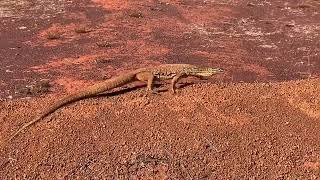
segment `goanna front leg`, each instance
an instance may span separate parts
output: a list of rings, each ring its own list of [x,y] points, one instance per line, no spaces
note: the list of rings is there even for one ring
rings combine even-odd
[[[147,85],[146,94],[152,93],[153,92],[152,88],[153,88],[154,75],[150,72],[140,72],[142,73],[138,73],[136,76],[136,78],[140,81],[147,82]]]
[[[176,84],[179,80],[180,79],[186,75],[185,73],[181,73],[177,74],[177,75],[173,77],[171,84],[171,88],[170,89],[173,94],[177,92],[175,91],[176,87]]]

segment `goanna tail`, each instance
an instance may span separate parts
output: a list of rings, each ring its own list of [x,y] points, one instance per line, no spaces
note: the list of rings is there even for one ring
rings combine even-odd
[[[136,75],[138,71],[135,71],[130,73],[113,78],[107,80],[89,87],[86,89],[67,96],[64,98],[60,100],[48,108],[39,116],[33,120],[27,123],[20,128],[10,137],[9,141],[10,141],[14,138],[22,131],[28,127],[34,124],[43,118],[52,113],[61,107],[67,104],[83,99],[94,96],[111,89],[118,87],[134,80]]]

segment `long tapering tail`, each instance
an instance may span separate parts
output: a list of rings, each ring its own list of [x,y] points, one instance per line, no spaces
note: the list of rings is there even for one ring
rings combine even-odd
[[[22,131],[28,127],[34,124],[43,118],[52,113],[61,107],[67,104],[83,99],[94,96],[111,89],[118,87],[134,80],[136,75],[139,71],[135,71],[130,73],[113,78],[109,79],[105,81],[89,87],[86,89],[67,96],[54,104],[50,107],[45,110],[42,114],[33,120],[25,124],[20,128],[10,137],[9,141],[10,141],[14,138]]]

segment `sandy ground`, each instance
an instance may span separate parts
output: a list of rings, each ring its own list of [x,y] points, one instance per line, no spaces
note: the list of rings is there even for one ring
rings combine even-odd
[[[320,21],[320,4],[317,0],[293,1],[156,1],[130,1],[122,2],[110,0],[76,1],[61,0],[57,1],[37,0],[32,2],[23,0],[0,1],[0,63],[0,137],[1,145],[16,130],[58,99],[69,93],[136,68],[169,63],[186,63],[224,68],[226,72],[207,81],[190,78],[183,81],[177,94],[173,95],[166,91],[144,97],[144,89],[132,85],[116,89],[101,96],[76,102],[60,109],[26,131],[0,150],[0,179],[206,179],[316,179],[320,177],[320,75]]]

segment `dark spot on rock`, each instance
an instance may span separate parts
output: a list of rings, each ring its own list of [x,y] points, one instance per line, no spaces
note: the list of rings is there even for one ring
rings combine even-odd
[[[60,39],[61,37],[61,33],[57,32],[49,32],[46,34],[46,38],[50,40]]]
[[[99,47],[108,48],[112,47],[112,44],[110,42],[106,41],[100,41],[102,42],[98,42],[95,44]]]
[[[301,4],[297,6],[297,8],[306,9],[307,8],[311,8],[312,6],[308,4]]]
[[[45,80],[43,81],[41,81],[34,84],[23,86],[25,87],[17,87],[15,91],[16,94],[24,96],[29,96],[40,95],[48,92],[51,90],[49,90],[51,86],[49,82],[50,81]]]
[[[294,27],[296,25],[293,23],[289,23],[284,26],[288,27]]]
[[[130,17],[139,18],[144,18],[144,15],[143,14],[139,12],[137,12],[129,14]]]
[[[88,33],[92,31],[93,30],[89,28],[84,26],[82,26],[75,28],[75,30],[74,31],[79,34],[81,34]]]

